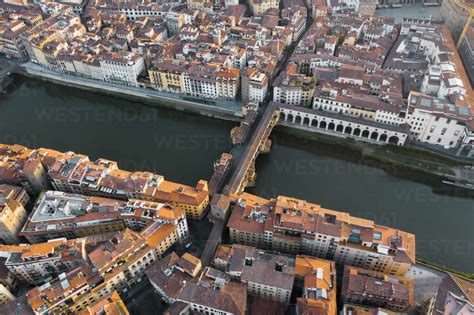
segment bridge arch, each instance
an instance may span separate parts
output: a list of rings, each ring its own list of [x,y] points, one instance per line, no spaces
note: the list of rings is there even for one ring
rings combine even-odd
[[[398,144],[399,140],[399,137],[397,136],[391,136],[388,141],[391,144]]]

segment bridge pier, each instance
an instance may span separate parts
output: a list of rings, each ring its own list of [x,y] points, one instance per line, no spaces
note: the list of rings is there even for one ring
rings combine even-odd
[[[243,189],[245,189],[245,187],[254,187],[256,182],[257,175],[256,170],[255,161],[253,161],[249,167],[244,179],[245,184],[243,184]]]
[[[265,139],[267,140],[263,141],[259,149],[259,152],[262,153],[266,154],[270,152],[271,145],[272,143],[271,139]]]

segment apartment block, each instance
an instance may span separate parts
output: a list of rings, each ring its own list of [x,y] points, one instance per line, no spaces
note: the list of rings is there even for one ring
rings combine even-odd
[[[150,266],[145,272],[155,291],[159,293],[164,302],[170,304],[175,303],[185,284],[195,278],[201,270],[202,265],[199,259],[187,253],[183,254],[180,258],[174,251],[162,259],[157,261]]]
[[[214,256],[213,262],[216,267],[230,276],[233,280],[238,281],[247,285],[247,290],[250,295],[273,300],[288,304],[290,300],[295,274],[295,259],[275,253],[266,252],[257,248],[238,244],[230,245],[221,245]]]
[[[469,128],[471,121],[470,107],[466,106],[457,106],[446,100],[412,91],[408,98],[408,113],[407,118],[410,124],[411,137],[418,141],[441,146],[445,148],[458,148],[464,140],[465,135],[469,133]]]
[[[5,259],[0,257],[0,306],[5,304],[11,301],[15,300],[14,292],[15,292],[18,286],[18,281],[12,272],[6,268],[5,263]]]
[[[28,192],[33,194],[51,188],[66,192],[120,199],[136,199],[163,202],[183,209],[189,218],[198,219],[202,217],[209,202],[209,195],[207,181],[201,179],[195,187],[183,185],[165,180],[163,176],[147,172],[131,172],[119,169],[116,162],[104,159],[99,159],[91,162],[87,156],[70,152],[64,153],[48,149],[33,150],[19,145],[6,145],[0,144],[0,183],[21,185]]]
[[[157,89],[164,91],[178,93],[184,93],[191,96],[209,99],[224,99],[235,100],[240,84],[240,70],[236,68],[225,67],[215,64],[208,63],[208,64],[193,62],[194,63],[177,60],[157,60],[148,72],[152,86]]]
[[[222,314],[227,314],[244,315],[247,307],[247,294],[246,285],[240,283],[232,282],[229,276],[224,273],[212,268],[207,267],[198,279],[186,283],[176,298],[178,302],[182,302],[188,304],[191,311],[215,315]]]
[[[26,209],[27,209],[30,203],[31,198],[23,188],[18,186],[8,185],[4,184],[0,184],[0,198],[6,199],[13,200],[19,203]]]
[[[187,67],[187,63],[182,61],[176,60],[159,60],[154,62],[152,67],[148,69],[148,73],[152,87],[159,90],[176,93],[185,93],[184,77],[184,73]]]
[[[46,283],[30,291],[28,298],[31,307],[40,314],[59,313],[66,309],[73,314],[88,314],[94,310],[111,309],[118,312],[112,314],[128,314],[126,310],[122,308],[121,302],[116,299],[116,294],[128,291],[133,285],[142,281],[145,269],[150,266],[157,258],[154,248],[149,246],[145,237],[129,229],[108,234],[105,238],[93,236],[82,239],[88,251],[86,254],[88,261],[76,269],[71,269],[67,272],[59,275],[58,279]]]
[[[3,24],[0,27],[0,52],[3,52],[6,56],[14,58],[19,58],[27,56],[27,52],[23,41],[22,34],[28,31],[32,27],[23,20],[15,19]]]
[[[237,96],[237,92],[240,85],[240,70],[235,68],[226,68],[211,64],[194,64],[189,67],[184,75],[185,93],[196,97],[214,99],[221,98],[235,100]]]
[[[18,237],[18,233],[26,219],[27,214],[23,206],[19,203],[13,200],[7,199],[0,199],[0,241],[4,244],[16,244],[20,243],[20,238]]]
[[[274,82],[274,91],[273,101],[284,104],[293,105],[310,106],[312,103],[315,85],[315,81],[314,78],[305,76],[297,73],[296,70],[296,65],[291,65],[286,73],[282,73]]]
[[[254,16],[262,16],[267,10],[274,9],[279,9],[280,4],[280,0],[251,0],[247,3]]]
[[[132,285],[141,281],[145,269],[153,263],[157,259],[154,249],[147,245],[146,239],[140,235],[128,229],[117,232],[112,239],[100,245],[87,255],[91,263],[97,270],[99,274],[107,284],[108,287],[119,292],[126,292]]]
[[[90,289],[98,285],[102,279],[101,278],[91,265],[86,264],[66,273],[59,274],[57,278],[40,286],[34,288],[27,293],[28,302],[35,314],[47,314],[64,312],[68,311],[69,301],[73,301],[88,293]]]
[[[27,292],[26,297],[28,305],[36,314],[58,314],[66,312],[71,312],[75,314],[87,315],[98,314],[110,314],[129,315],[128,310],[116,291],[112,290],[107,294],[107,285],[97,271],[93,265],[86,264],[69,272],[60,274],[57,278],[33,289]],[[96,294],[97,290],[101,294]]]
[[[378,225],[370,220],[353,217],[347,213],[324,209],[319,205],[295,198],[280,196],[275,199],[270,200],[245,193],[235,199],[228,225],[231,241],[248,245],[289,253],[310,255],[325,259],[333,260],[339,265],[350,265],[395,275],[403,275],[415,261],[415,235],[392,228]]]
[[[4,244],[17,244],[21,242],[18,234],[26,220],[27,214],[24,205],[27,205],[29,198],[25,190],[20,187],[7,185],[0,185],[0,242]]]
[[[100,68],[105,81],[117,84],[137,87],[138,85],[137,77],[145,70],[145,66],[143,57],[136,53],[130,52],[125,53],[121,52],[111,52],[101,55],[99,60]]]
[[[346,303],[353,304],[360,304],[385,308],[392,311],[401,312],[409,311],[414,305],[414,283],[413,279],[406,278],[402,276],[396,276],[348,266],[344,267],[344,273],[341,291],[342,300]]]
[[[81,35],[85,33],[85,27],[81,24],[79,16],[71,13],[55,13],[49,17],[40,24],[28,31],[23,35],[25,47],[28,54],[32,61],[46,67],[49,67],[50,60],[54,58],[56,53],[54,52],[50,53],[49,47],[53,44],[55,45],[59,42],[64,42],[66,38]]]
[[[45,243],[29,245],[23,244],[13,246],[3,245],[0,246],[0,255],[6,258],[5,265],[7,269],[11,271],[20,282],[24,282],[33,285],[38,285],[51,278],[80,266],[86,262],[86,255],[82,240],[73,240],[59,239],[50,241]]]
[[[87,315],[106,314],[129,315],[130,313],[127,308],[125,304],[120,297],[118,293],[115,290],[113,293],[103,298],[94,304],[93,304],[80,312],[79,315]]]
[[[470,106],[472,94],[472,89],[468,89],[470,84],[468,76],[465,70],[455,44],[447,26],[445,25],[440,26],[429,23],[413,22],[402,23],[400,33],[401,37],[397,42],[388,59],[390,65],[392,60],[396,60],[400,59],[409,62],[416,61],[412,59],[424,60],[419,57],[423,57],[427,62],[418,70],[424,74],[424,78],[419,92],[433,96],[449,100],[457,106]],[[411,55],[407,54],[409,49],[416,49],[416,54]]]
[[[182,240],[188,236],[188,227],[184,210],[176,207],[156,202],[132,199],[128,201],[60,192],[61,191],[46,191],[39,196],[30,216],[21,231],[20,235],[26,237],[30,243],[44,242],[56,238],[64,237],[69,239],[83,237],[89,235],[111,232],[129,228],[135,231],[141,231],[153,224],[155,230],[162,229],[169,225],[177,228],[169,230],[176,235],[176,240]]]
[[[332,261],[328,261],[308,256],[297,255],[295,261],[295,284],[301,287],[303,293],[301,297],[297,298],[296,315],[304,314],[336,314],[337,310],[336,297],[336,274],[335,263]]]
[[[268,76],[263,72],[256,68],[246,68],[241,75],[241,79],[242,99],[245,103],[252,102],[263,102],[267,95],[268,90],[269,80]]]
[[[47,172],[39,160],[31,157],[32,152],[34,151],[19,145],[6,145],[0,144],[0,183],[23,187],[31,197],[39,192],[51,188],[47,175]]]

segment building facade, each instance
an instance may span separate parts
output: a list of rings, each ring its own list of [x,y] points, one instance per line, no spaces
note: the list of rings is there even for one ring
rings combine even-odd
[[[465,69],[469,77],[471,83],[471,87],[474,87],[474,26],[470,25],[467,30],[465,35],[460,44],[459,49],[459,53]]]
[[[381,144],[387,144],[404,145],[409,136],[409,125],[396,126],[377,122],[366,119],[354,118],[349,116],[345,116],[322,111],[317,111],[300,107],[294,107],[280,106],[280,123],[300,127],[306,130],[322,133],[374,143]]]
[[[135,231],[141,231],[153,225],[153,231],[165,230],[176,236],[176,240],[183,241],[188,235],[188,226],[184,210],[168,205],[156,202],[132,199],[127,201],[91,196],[87,196],[56,191],[46,191],[40,195],[32,212],[26,223],[23,227],[20,235],[25,237],[31,243],[45,242],[52,239],[63,237],[69,239],[83,237],[89,235],[112,232],[129,228]]]
[[[353,304],[359,304],[380,307],[397,312],[406,312],[412,309],[414,305],[414,284],[413,279],[406,278],[401,276],[399,277],[347,266],[344,269],[344,276],[341,291],[342,300],[346,303]]]
[[[64,153],[48,149],[33,150],[19,145],[6,145],[0,144],[0,182],[15,185],[21,185],[29,193],[33,195],[48,189],[52,186],[55,190],[86,195],[92,195],[123,200],[136,199],[161,202],[183,209],[189,218],[201,219],[209,202],[209,194],[207,181],[201,179],[195,187],[183,185],[165,180],[163,176],[147,172],[131,172],[119,169],[116,162],[104,159],[99,159],[91,162],[87,156],[70,152]]]
[[[18,281],[15,277],[13,273],[5,266],[5,259],[0,257],[0,306],[14,300],[15,298],[14,294],[18,286]]]
[[[295,267],[295,259],[277,254],[266,252],[256,248],[243,245],[235,244],[231,246],[227,245],[221,245],[214,256],[213,262],[216,267],[226,273],[234,280],[238,281],[247,285],[247,290],[250,295],[256,296],[261,298],[274,300],[285,304],[289,303],[293,287]]]
[[[228,225],[231,241],[239,243],[294,254],[306,254],[325,259],[333,260],[339,265],[350,265],[394,275],[403,275],[415,260],[415,235],[376,224],[372,221],[353,217],[346,213],[325,209],[316,204],[309,203],[303,200],[281,196],[272,200],[267,200],[244,193],[234,204]]]
[[[82,241],[68,241],[65,239],[59,239],[40,244],[17,246],[8,246],[6,245],[0,246],[0,255],[6,258],[5,265],[15,276],[19,281],[33,285],[37,285],[42,283],[49,278],[55,277],[61,273],[69,271],[85,263],[86,259]]]
[[[4,185],[0,185],[0,241],[4,244],[17,244],[21,242],[18,234],[26,220],[27,214],[25,207],[27,207],[30,199],[25,190],[18,186]]]

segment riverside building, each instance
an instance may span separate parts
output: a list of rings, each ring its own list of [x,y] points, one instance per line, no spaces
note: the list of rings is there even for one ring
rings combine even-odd
[[[128,200],[129,199],[137,199],[167,203],[185,210],[188,218],[201,219],[209,202],[209,195],[207,181],[201,179],[194,188],[165,180],[163,176],[147,172],[131,172],[119,169],[117,162],[104,159],[99,159],[91,162],[87,156],[70,152],[61,152],[49,149],[40,149],[34,150],[18,145],[6,145],[0,144],[0,182],[21,185],[29,192],[36,194],[43,190],[48,190],[51,186],[55,189],[66,192]]]
[[[325,259],[333,260],[340,265],[350,265],[394,275],[403,275],[415,261],[415,235],[388,227],[378,225],[370,220],[353,217],[346,213],[325,209],[319,205],[310,203],[299,199],[281,196],[270,200],[244,193],[235,202],[227,225],[233,242],[289,253],[311,255]]]
[[[141,231],[153,225],[155,230],[173,230],[173,234],[176,234],[176,238],[182,241],[188,236],[188,227],[184,210],[168,205],[156,202],[132,199],[127,201],[91,196],[87,196],[56,191],[46,191],[40,195],[32,212],[22,230],[20,235],[25,237],[31,243],[44,242],[56,238],[64,237],[69,239],[122,230],[127,227],[135,231]]]

